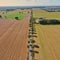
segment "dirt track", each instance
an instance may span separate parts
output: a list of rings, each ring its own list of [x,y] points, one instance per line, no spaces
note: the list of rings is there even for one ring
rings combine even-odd
[[[24,20],[19,21],[5,20],[0,19],[0,60],[27,60],[27,58],[28,48],[27,48],[29,37],[28,39],[29,25],[30,15],[28,14],[25,18]]]

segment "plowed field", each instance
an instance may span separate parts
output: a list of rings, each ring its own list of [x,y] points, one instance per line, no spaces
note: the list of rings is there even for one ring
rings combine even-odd
[[[25,18],[24,20],[18,21],[7,20],[3,19],[4,20],[0,19],[0,60],[27,60],[27,54],[28,56],[27,52],[28,54],[28,48],[27,48],[29,37],[28,39],[29,26],[30,14],[28,14]]]
[[[40,47],[37,49],[36,50],[40,53],[36,54],[35,55],[35,59],[38,60],[60,60],[60,25],[44,25],[46,26],[38,24],[36,25],[35,26],[37,34],[37,38],[35,38],[36,41],[38,46]]]

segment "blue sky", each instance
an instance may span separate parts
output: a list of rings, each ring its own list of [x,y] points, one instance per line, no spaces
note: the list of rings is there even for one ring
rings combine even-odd
[[[60,6],[60,0],[0,0],[0,6],[56,6],[56,5]]]

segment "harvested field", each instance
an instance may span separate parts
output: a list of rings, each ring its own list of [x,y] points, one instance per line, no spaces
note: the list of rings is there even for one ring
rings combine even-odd
[[[36,24],[35,26],[37,34],[37,38],[35,38],[35,40],[37,44],[39,47],[39,49],[34,49],[36,50],[40,53],[36,54],[35,55],[35,59],[38,60],[60,60],[60,31],[59,33],[60,29],[60,25],[44,25]]]
[[[28,48],[27,48],[29,37],[28,39],[29,27],[30,14],[26,14],[28,15],[23,19],[25,20],[17,21],[7,20],[3,19],[5,20],[0,19],[0,60],[27,60],[27,57],[28,53],[27,55],[28,51]]]

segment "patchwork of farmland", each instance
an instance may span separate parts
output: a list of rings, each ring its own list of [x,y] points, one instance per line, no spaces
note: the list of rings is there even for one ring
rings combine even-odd
[[[51,24],[50,25],[46,24],[47,25],[42,25],[39,23],[40,24],[35,24],[36,31],[37,35],[36,33],[37,37],[38,38],[34,38],[36,42],[39,47],[39,49],[34,49],[36,50],[40,53],[36,54],[35,55],[35,59],[38,60],[60,60],[60,51],[59,53],[60,49],[60,25],[59,24],[55,25]],[[53,19],[55,19],[60,20],[60,12],[47,12],[38,8],[39,9],[33,9],[33,17],[36,18],[42,18],[40,17],[45,18],[48,20]]]
[[[28,39],[29,27],[30,14],[27,14],[25,18],[23,19],[25,20],[18,21],[14,20],[13,22],[13,20],[1,19],[0,20],[0,60],[27,60],[28,54],[27,55],[28,51],[28,48],[27,48],[29,37]]]
[[[28,48],[28,41],[30,40],[28,36],[29,36],[29,32],[30,26],[29,28],[30,24],[31,14],[30,15],[31,11],[29,11],[26,13],[25,14],[26,10],[24,13],[20,11],[16,10],[18,11],[10,12],[8,12],[0,13],[1,14],[3,19],[1,19],[0,20],[0,60],[27,60],[29,51]],[[48,25],[35,24],[34,24],[32,30],[34,27],[36,34],[35,32],[34,37],[35,43],[32,45],[36,44],[35,48],[36,47],[38,47],[33,49],[35,50],[31,52],[33,53],[34,51],[34,57],[32,57],[36,60],[60,60],[60,51],[59,53],[60,49],[60,31],[59,33],[60,29],[60,25],[56,24],[58,25],[50,25],[52,24]],[[40,17],[47,19],[47,20],[51,19],[55,19],[60,20],[60,12],[47,12],[38,8],[37,9],[33,9],[33,18],[42,18]],[[14,20],[9,20],[11,19],[15,19],[16,15],[19,19],[20,20],[22,21]],[[1,15],[0,17],[1,18]],[[35,25],[35,28],[34,26]]]
[[[36,18],[40,18],[51,19],[55,19],[60,20],[60,12],[48,12],[39,8],[35,8],[31,10],[33,10],[33,17]]]

